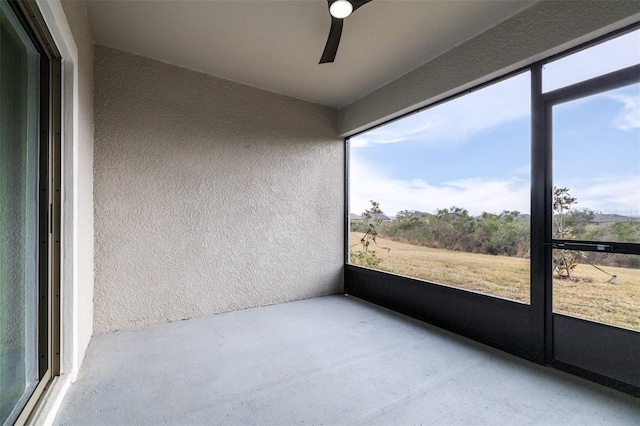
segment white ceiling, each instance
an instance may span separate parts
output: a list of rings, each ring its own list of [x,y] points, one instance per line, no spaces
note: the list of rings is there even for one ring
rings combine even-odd
[[[340,108],[390,82],[533,4],[536,0],[373,0],[345,19],[341,42],[334,63],[318,65],[330,27],[327,0],[218,0],[198,1],[186,0],[158,1],[86,0],[87,8],[94,39],[96,43],[319,104]]]

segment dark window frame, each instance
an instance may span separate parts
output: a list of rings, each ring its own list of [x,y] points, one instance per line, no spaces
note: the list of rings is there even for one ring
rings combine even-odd
[[[633,31],[640,29],[640,21],[513,71],[371,127],[345,138],[345,180],[344,239],[345,267],[344,286],[345,292],[509,352],[538,363],[552,366],[640,397],[640,388],[600,374],[564,363],[553,358],[553,314],[551,303],[551,279],[534,271],[545,270],[550,261],[552,245],[570,242],[551,240],[552,213],[551,208],[551,148],[545,110],[551,102],[560,103],[574,96],[583,97],[588,90],[599,93],[603,87],[625,86],[636,80],[640,65],[630,67],[544,93],[542,89],[542,68],[546,64]],[[394,122],[509,78],[526,71],[531,72],[531,139],[531,256],[530,305],[519,306],[519,302],[502,300],[496,297],[362,267],[350,264],[349,175],[349,161],[350,138]],[[640,254],[640,244],[613,243],[612,252]],[[602,242],[582,241],[570,241],[597,251]],[[495,321],[495,315],[502,316],[502,325]],[[599,324],[603,330],[618,328]],[[529,339],[521,339],[521,333],[526,333]]]

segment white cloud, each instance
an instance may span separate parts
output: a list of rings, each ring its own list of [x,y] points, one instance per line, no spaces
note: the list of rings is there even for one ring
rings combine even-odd
[[[620,102],[624,105],[622,110],[616,117],[613,124],[617,128],[624,131],[628,131],[640,128],[640,96],[636,95],[616,94],[609,97]]]
[[[489,128],[529,116],[530,112],[530,90],[528,72],[443,104],[413,115],[404,118],[351,139],[351,147],[360,148],[376,144],[398,143],[410,140],[418,140],[422,142],[434,144],[443,143],[449,144],[453,141],[463,141]]]
[[[369,200],[377,200],[385,213],[392,216],[403,210],[416,210],[434,213],[435,209],[456,206],[465,208],[473,215],[480,215],[483,211],[499,213],[505,210],[517,210],[523,213],[529,213],[530,193],[530,185],[528,181],[519,179],[477,178],[452,181],[439,185],[434,185],[422,179],[404,180],[390,178],[385,171],[358,161],[352,161],[350,168],[350,212],[360,213],[370,206]]]
[[[601,211],[607,213],[615,213],[625,215],[631,215],[635,216],[640,215],[640,176],[635,176],[609,176],[601,178],[589,180],[582,179],[569,182],[565,186],[570,188],[572,196],[576,197],[578,201],[577,208],[589,208],[596,211]]]
[[[350,212],[359,213],[370,207],[369,199],[379,202],[383,211],[391,217],[401,210],[417,210],[432,213],[437,209],[455,206],[465,208],[473,215],[478,215],[484,212],[499,213],[505,210],[515,210],[528,214],[530,210],[530,184],[528,179],[474,178],[451,181],[438,185],[434,185],[423,179],[404,180],[391,178],[385,169],[353,160],[350,166]],[[579,179],[562,182],[561,186],[570,188],[571,193],[578,201],[574,208],[589,208],[596,211],[626,215],[640,216],[640,176],[610,176],[594,179]]]
[[[351,139],[351,147],[364,147],[373,144],[387,144],[404,142],[410,139],[419,137],[420,133],[424,132],[429,129],[431,123],[420,120],[412,120],[413,117],[422,116],[419,114],[415,116],[406,118],[402,120],[383,127],[378,128],[364,134]]]

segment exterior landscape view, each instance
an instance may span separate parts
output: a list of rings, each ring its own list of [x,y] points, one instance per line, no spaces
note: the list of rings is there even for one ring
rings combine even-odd
[[[350,262],[358,265],[526,303],[530,303],[530,257],[532,169],[532,150],[536,149],[531,127],[532,75],[527,71],[452,99],[349,139]],[[607,251],[614,243],[640,243],[640,83],[553,105],[550,113],[552,149],[551,171],[553,186],[553,239],[587,241],[596,249],[555,248],[550,265],[553,278],[553,312],[640,331],[640,255]],[[640,31],[636,31],[547,64],[542,69],[542,94],[640,63]]]

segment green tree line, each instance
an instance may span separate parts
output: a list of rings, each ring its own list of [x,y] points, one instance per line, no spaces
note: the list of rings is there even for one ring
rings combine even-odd
[[[483,213],[480,217],[472,217],[467,210],[459,207],[452,207],[448,209],[438,209],[434,215],[427,214],[417,217],[410,211],[399,212],[394,220],[380,223],[377,230],[379,235],[390,239],[428,247],[449,249],[468,252],[498,255],[527,257],[529,253],[529,219],[516,212],[506,211],[500,214]],[[353,221],[351,230],[363,232],[367,225],[365,221],[361,222]]]
[[[466,209],[456,206],[446,209],[439,209],[433,214],[418,214],[412,211],[400,211],[393,220],[375,224],[377,235],[393,240],[422,246],[485,254],[528,258],[530,254],[530,217],[517,211],[504,211],[498,215],[485,212],[478,216],[472,216]],[[628,242],[640,242],[640,221],[633,220],[597,225],[590,224],[595,212],[588,209],[573,209],[554,214],[554,222],[562,224],[562,229],[570,231],[570,239],[585,240]],[[640,267],[640,259],[636,256],[615,256],[603,253],[584,253],[585,259],[602,265],[636,267]],[[370,228],[370,222],[366,219],[362,221],[352,221],[352,230],[358,232],[367,232]]]

